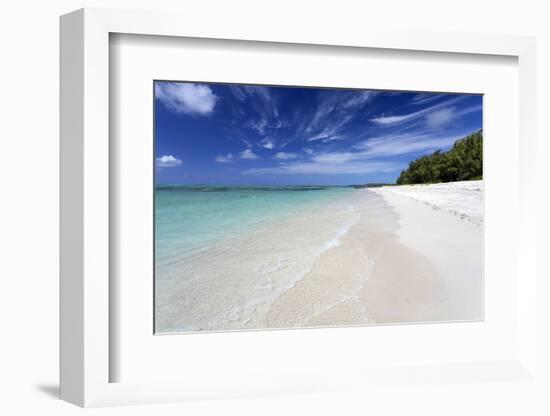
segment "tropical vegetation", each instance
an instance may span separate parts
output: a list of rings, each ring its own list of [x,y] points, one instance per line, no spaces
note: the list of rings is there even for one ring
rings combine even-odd
[[[396,182],[398,185],[407,184],[417,184],[475,180],[482,179],[483,171],[482,155],[483,149],[483,136],[482,129],[476,132],[456,141],[451,149],[446,152],[438,150],[432,154],[421,157],[411,162],[406,170],[402,171]]]

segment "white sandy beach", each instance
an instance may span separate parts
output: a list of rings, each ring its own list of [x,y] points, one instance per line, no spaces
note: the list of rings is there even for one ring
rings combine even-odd
[[[332,202],[307,215],[299,215],[224,244],[176,264],[172,270],[157,279],[156,320],[157,333],[194,330],[225,330],[445,321],[482,319],[482,197],[483,185],[481,181],[431,185],[393,186],[358,190],[336,202]]]
[[[381,196],[395,210],[399,217],[399,227],[396,231],[399,243],[425,257],[433,268],[434,285],[430,288],[438,292],[424,304],[434,310],[433,318],[426,317],[421,320],[478,320],[483,318],[483,181],[472,181],[443,184],[398,186],[378,188],[373,191]]]
[[[413,185],[387,186],[379,189],[375,189],[375,192],[386,194],[390,193],[398,196],[407,197],[416,201],[424,203],[436,209],[441,209],[451,213],[476,224],[481,224],[483,220],[483,181],[478,180],[476,181],[468,181],[422,185]]]

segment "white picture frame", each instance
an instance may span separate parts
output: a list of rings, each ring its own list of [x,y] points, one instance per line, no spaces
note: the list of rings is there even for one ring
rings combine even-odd
[[[255,25],[237,30],[230,23],[221,20],[207,27],[174,14],[100,9],[83,9],[61,17],[61,340],[61,398],[84,407],[176,401],[205,398],[249,396],[264,394],[315,392],[344,388],[348,385],[385,383],[389,380],[464,380],[474,382],[490,376],[521,380],[536,376],[536,322],[535,217],[529,214],[536,211],[532,180],[535,167],[535,40],[528,37],[483,34],[380,31],[376,29],[340,31],[333,33],[313,27],[306,32],[290,27],[283,30],[277,25]],[[111,293],[116,290],[109,278],[112,262],[109,251],[110,227],[110,172],[113,168],[109,155],[109,95],[109,36],[114,33],[275,43],[292,44],[419,51],[447,54],[500,55],[518,58],[519,71],[519,211],[517,257],[519,274],[517,299],[518,323],[516,353],[504,360],[469,363],[446,363],[402,369],[382,368],[366,371],[338,368],[323,377],[313,371],[298,375],[285,371],[278,375],[238,378],[228,373],[177,381],[113,382],[110,367],[119,358],[109,346],[117,328],[110,325],[111,312],[115,307]]]

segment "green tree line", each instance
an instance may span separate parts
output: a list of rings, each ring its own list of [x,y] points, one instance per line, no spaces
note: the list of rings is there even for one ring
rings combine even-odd
[[[439,150],[430,155],[423,156],[411,162],[406,170],[402,171],[399,177],[396,181],[398,185],[405,184],[417,184],[461,181],[482,179],[483,171],[482,157],[483,143],[483,138],[482,129],[476,132],[456,141],[451,149],[445,153]]]

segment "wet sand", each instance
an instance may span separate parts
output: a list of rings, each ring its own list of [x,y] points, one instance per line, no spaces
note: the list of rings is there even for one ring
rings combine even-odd
[[[481,246],[479,227],[473,227],[444,212],[440,212],[406,199],[390,198],[365,190],[356,202],[362,216],[342,239],[342,244],[322,254],[311,271],[291,289],[281,296],[272,307],[268,319],[268,327],[307,326],[331,326],[464,320],[481,319],[481,256],[463,253]]]

